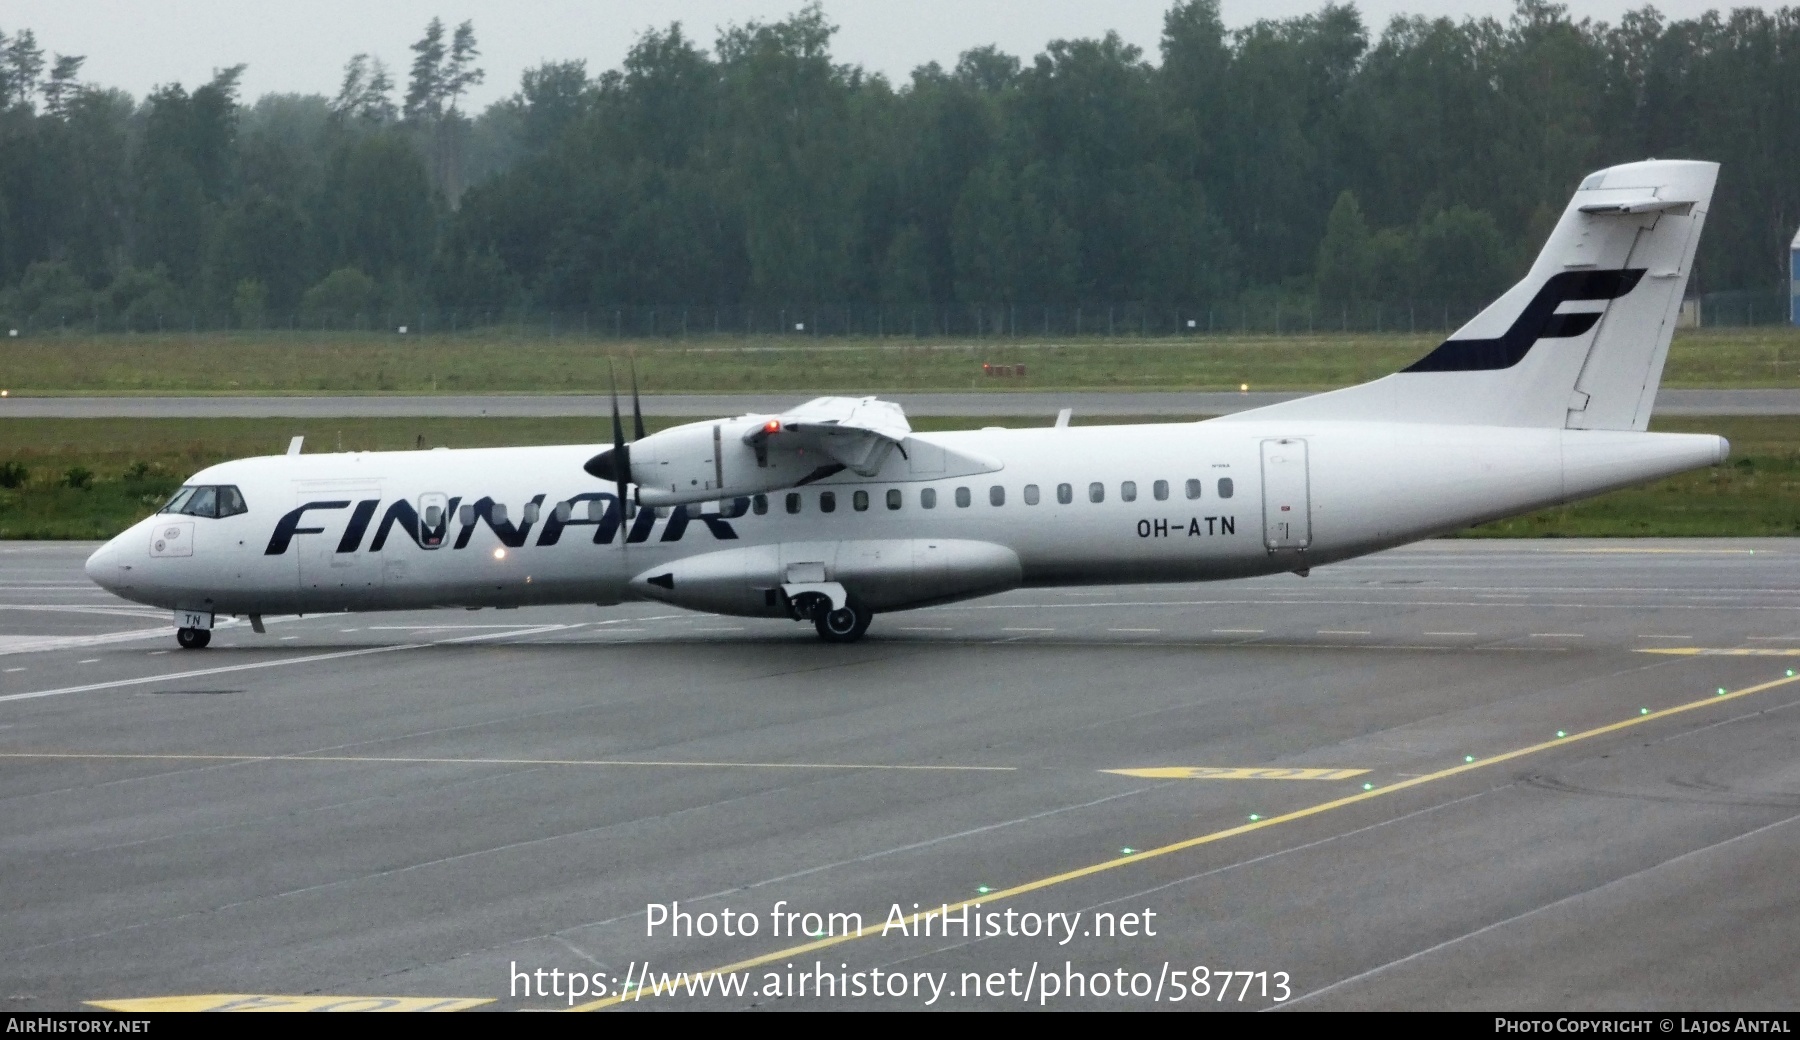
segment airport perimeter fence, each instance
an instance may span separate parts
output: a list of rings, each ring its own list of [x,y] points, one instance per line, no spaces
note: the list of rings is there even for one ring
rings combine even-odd
[[[773,306],[641,305],[578,309],[452,307],[295,312],[284,316],[149,312],[135,308],[119,314],[96,308],[83,315],[0,317],[9,338],[129,333],[379,333],[405,335],[505,334],[526,338],[579,338],[601,340],[684,339],[734,337],[915,339],[1171,338],[1257,334],[1274,336],[1341,333],[1398,333],[1449,334],[1479,312],[1485,303],[1418,301],[1333,305],[1314,301],[1286,299],[1187,305],[1130,303],[1061,305],[1011,304],[950,306],[810,305]],[[1787,300],[1767,293],[1714,293],[1701,299],[1697,317],[1703,326],[1775,325],[1787,322]]]

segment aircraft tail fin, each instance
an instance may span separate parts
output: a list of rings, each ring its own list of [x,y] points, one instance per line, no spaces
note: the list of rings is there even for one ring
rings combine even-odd
[[[1649,160],[1601,170],[1584,179],[1525,278],[1422,359],[1401,372],[1364,384],[1228,416],[1227,420],[1297,418],[1643,431],[1647,425],[1718,171],[1714,162]]]

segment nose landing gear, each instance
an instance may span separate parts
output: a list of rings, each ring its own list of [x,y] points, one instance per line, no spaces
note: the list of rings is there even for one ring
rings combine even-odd
[[[177,630],[177,640],[180,647],[184,649],[201,649],[208,646],[211,634],[210,630],[183,627]]]

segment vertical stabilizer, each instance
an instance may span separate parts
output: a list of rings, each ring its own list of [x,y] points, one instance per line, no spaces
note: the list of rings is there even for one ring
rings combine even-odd
[[[1402,372],[1369,383],[1225,417],[1229,420],[1293,418],[1642,431],[1646,428],[1719,167],[1710,162],[1653,160],[1604,169],[1584,179],[1525,278],[1434,350]]]

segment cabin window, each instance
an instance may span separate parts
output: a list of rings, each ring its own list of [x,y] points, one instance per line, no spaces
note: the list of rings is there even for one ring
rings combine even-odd
[[[1169,483],[1165,480],[1156,480],[1153,485],[1153,497],[1158,501],[1164,501],[1168,499],[1169,495]]]
[[[869,496],[866,490],[858,490],[853,493],[852,500],[854,510],[860,512],[869,510]]]
[[[1228,499],[1232,497],[1234,492],[1234,486],[1232,478],[1225,477],[1219,479],[1217,483],[1218,496],[1222,499]]]
[[[1071,504],[1073,497],[1072,485],[1068,483],[1060,483],[1057,488],[1057,500],[1059,504]]]
[[[955,499],[956,505],[960,508],[966,508],[970,506],[972,501],[971,490],[967,487],[958,487],[955,491]]]
[[[1100,503],[1104,501],[1105,493],[1104,484],[1100,482],[1092,482],[1089,487],[1089,498],[1091,503]]]
[[[430,505],[423,510],[422,521],[426,527],[435,528],[439,526],[443,518],[443,507],[438,505]],[[569,512],[567,503],[563,503],[558,506],[559,520],[567,522]]]
[[[889,489],[886,494],[886,502],[888,510],[898,510],[902,508],[903,495],[900,489]]]
[[[607,503],[600,499],[590,499],[585,502],[586,512],[586,517],[589,522],[597,523],[603,520],[607,509]]]
[[[500,503],[494,503],[490,508],[489,514],[491,522],[496,525],[506,524],[508,513],[506,506]]]
[[[458,516],[460,524],[465,527],[473,527],[476,521],[476,512],[473,504],[463,504],[458,511]]]
[[[802,495],[796,492],[786,494],[785,501],[786,512],[791,515],[799,514],[801,510]]]
[[[1135,482],[1131,481],[1125,481],[1121,483],[1121,499],[1125,502],[1134,502],[1137,497],[1137,487]]]
[[[766,515],[769,508],[768,498],[766,494],[758,494],[753,496],[752,501],[752,509],[755,515]]]
[[[831,513],[835,511],[836,503],[835,493],[830,491],[822,491],[819,496],[819,507],[821,512],[826,513]]]
[[[1026,505],[1035,505],[1039,503],[1039,487],[1034,484],[1028,484],[1023,489],[1023,499]]]
[[[1005,487],[996,485],[990,487],[989,497],[991,506],[999,507],[1005,505]]]
[[[920,490],[920,502],[921,508],[928,509],[935,508],[937,497],[937,491],[933,488],[928,487]]]
[[[1200,498],[1202,493],[1202,482],[1197,479],[1188,479],[1185,483],[1185,493],[1187,498],[1191,500],[1195,500]]]
[[[534,501],[526,504],[522,509],[522,523],[529,525],[537,523],[540,518],[540,504]]]

